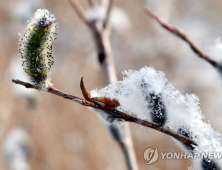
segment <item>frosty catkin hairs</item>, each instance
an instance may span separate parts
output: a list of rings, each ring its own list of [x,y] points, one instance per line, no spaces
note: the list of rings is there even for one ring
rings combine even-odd
[[[204,158],[204,156],[199,163],[199,168],[203,170],[212,170],[210,169],[217,170],[221,170],[221,169],[214,160],[208,158]],[[192,140],[193,140],[191,129],[186,126],[182,126],[178,129],[177,133],[187,137],[191,139]],[[186,144],[182,144],[188,152],[192,153],[194,156],[195,152],[195,147],[191,145]]]
[[[147,106],[150,111],[150,114],[152,121],[153,122],[159,125],[164,126],[164,123],[165,125],[167,119],[166,110],[164,103],[164,101],[162,99],[162,95],[160,94],[154,94],[156,93],[149,88],[152,88],[150,84],[143,78],[142,79],[140,87],[142,92],[142,93],[144,97],[147,102]]]
[[[38,9],[34,15],[33,19],[29,23],[24,33],[25,34],[20,34],[19,49],[20,56],[22,61],[23,61],[22,65],[25,72],[29,75],[31,80],[34,84],[36,86],[41,90],[47,88],[47,83],[50,83],[49,73],[54,62],[53,60],[54,58],[52,55],[52,48],[53,42],[56,38],[57,32],[57,26],[56,19],[53,14],[51,14],[48,10],[44,9]]]

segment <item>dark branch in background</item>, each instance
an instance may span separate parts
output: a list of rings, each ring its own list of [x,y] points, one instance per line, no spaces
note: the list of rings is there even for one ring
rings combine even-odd
[[[147,8],[144,8],[144,12],[150,16],[154,19],[164,28],[170,32],[174,34],[189,44],[194,53],[196,53],[199,57],[204,59],[221,72],[222,70],[222,66],[221,64],[217,62],[212,59],[197,46],[188,36],[183,30],[179,28],[173,27],[165,23],[155,14]]]
[[[112,114],[117,117],[121,119],[120,120],[131,122],[145,126],[161,132],[173,137],[174,138],[184,144],[197,146],[197,144],[192,140],[171,130],[169,127],[163,127],[138,118],[117,110],[105,104],[98,102],[91,102],[80,98],[61,91],[49,85],[48,89],[46,90],[45,91],[67,99],[71,100],[80,104],[84,106],[86,106],[101,110],[110,113],[108,114]],[[35,86],[29,83],[18,80],[11,80],[16,84],[18,84],[23,86],[27,88],[32,88],[38,90],[39,90],[38,87]]]
[[[98,5],[104,9],[105,13],[105,17],[104,19],[100,18],[95,18],[87,20],[85,17],[86,12],[85,14],[83,11],[80,15],[79,10],[77,5],[76,7],[77,1],[78,0],[69,0],[72,5],[73,8],[90,29],[92,33],[97,49],[98,60],[101,66],[103,75],[104,83],[105,86],[113,82],[117,81],[117,78],[114,64],[112,51],[109,39],[110,33],[110,25],[109,23],[111,11],[113,3],[113,0],[102,0],[100,4],[99,5],[98,1],[89,0],[90,7],[88,8],[92,8],[94,5]],[[112,125],[108,127],[110,132],[111,132],[112,136],[115,140],[120,146],[124,154],[126,162],[127,162],[128,170],[138,170],[138,167],[134,150],[133,145],[129,124],[125,122],[124,121],[123,126],[112,126]]]

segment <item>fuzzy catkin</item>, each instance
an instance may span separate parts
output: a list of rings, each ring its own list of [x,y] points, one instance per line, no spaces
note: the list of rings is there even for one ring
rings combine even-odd
[[[38,9],[35,14],[34,17],[28,25],[24,34],[20,35],[19,51],[22,59],[23,63],[22,65],[25,72],[30,76],[32,83],[34,83],[40,90],[42,89],[46,86],[46,82],[50,82],[49,72],[54,62],[53,60],[54,58],[52,55],[52,48],[53,42],[56,38],[57,30],[57,25],[56,20],[53,14],[51,14],[48,10],[44,9]]]

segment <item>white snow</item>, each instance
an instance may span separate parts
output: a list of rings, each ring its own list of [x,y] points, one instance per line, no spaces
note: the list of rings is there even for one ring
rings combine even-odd
[[[52,14],[46,9],[38,9],[35,13],[33,20],[32,18],[32,23],[35,24],[39,24],[40,21],[44,18],[45,18],[44,23],[45,26],[56,21],[56,19],[53,14]]]
[[[179,91],[175,89],[173,85],[169,83],[165,77],[165,74],[152,68],[148,67],[144,67],[138,71],[131,70],[122,72],[125,76],[122,81],[115,82],[100,90],[94,90],[90,92],[93,97],[98,96],[105,96],[110,98],[114,98],[118,100],[120,104],[117,109],[130,114],[138,117],[144,120],[155,123],[152,120],[150,115],[151,111],[149,107],[147,102],[146,97],[149,93],[158,94],[162,99],[165,107],[166,115],[166,122],[164,125],[177,132],[181,128],[189,132],[189,137],[193,139],[198,145],[194,150],[194,152],[222,152],[222,135],[213,129],[209,123],[201,112],[199,105],[199,98],[194,94],[190,94],[182,95]],[[200,166],[200,162],[195,164],[194,168]],[[140,85],[146,83],[146,89]],[[181,142],[180,145],[184,148]]]

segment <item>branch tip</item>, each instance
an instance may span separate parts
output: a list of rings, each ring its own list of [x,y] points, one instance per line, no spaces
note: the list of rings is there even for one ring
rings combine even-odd
[[[27,88],[31,88],[38,89],[37,87],[29,83],[21,81],[22,80],[16,79],[17,80],[13,79],[12,80],[13,83],[21,85]]]
[[[165,29],[177,36],[183,40],[188,43],[194,53],[196,53],[199,57],[204,59],[208,62],[213,66],[216,68],[217,68],[218,63],[212,59],[197,46],[189,37],[182,29],[177,27],[171,26],[168,24],[164,22],[155,14],[150,10],[148,8],[144,8],[144,12],[150,16],[151,17]]]

